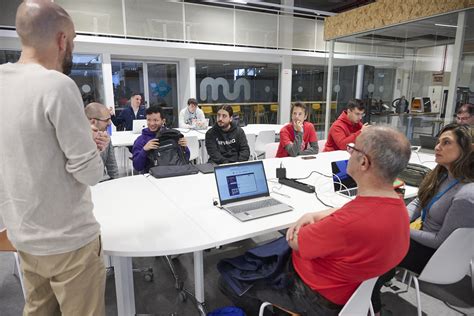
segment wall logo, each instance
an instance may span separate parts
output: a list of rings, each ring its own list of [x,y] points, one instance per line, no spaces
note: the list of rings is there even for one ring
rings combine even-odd
[[[229,82],[225,79],[221,77],[216,78],[206,77],[201,81],[200,86],[200,97],[201,101],[208,100],[207,89],[209,85],[211,88],[211,98],[214,102],[218,100],[219,87],[222,86],[223,94],[226,100],[233,101],[239,97],[242,87],[244,92],[244,100],[246,101],[250,100],[250,84],[247,79],[243,78],[239,78],[234,82],[233,91],[231,92],[229,88]]]

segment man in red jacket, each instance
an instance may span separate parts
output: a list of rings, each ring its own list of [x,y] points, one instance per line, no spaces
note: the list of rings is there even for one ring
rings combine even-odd
[[[323,152],[341,150],[346,150],[347,144],[354,143],[356,138],[359,136],[363,129],[370,125],[366,124],[362,124],[361,120],[365,115],[365,108],[361,100],[357,99],[353,99],[348,102],[347,109],[343,111],[336,121],[333,124],[329,130],[328,138]]]

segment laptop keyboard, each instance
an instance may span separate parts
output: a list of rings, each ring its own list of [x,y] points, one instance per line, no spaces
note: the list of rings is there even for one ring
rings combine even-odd
[[[274,199],[266,199],[268,200],[259,201],[230,207],[226,207],[227,209],[235,214],[254,210],[269,207],[280,204],[282,203]]]

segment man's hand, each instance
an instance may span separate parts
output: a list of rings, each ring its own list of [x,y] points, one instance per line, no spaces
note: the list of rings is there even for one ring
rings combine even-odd
[[[178,144],[183,147],[187,147],[187,142],[186,138],[182,137],[184,138],[181,138],[178,140]]]
[[[366,123],[364,124],[363,125],[361,131],[361,132],[365,130],[363,129],[365,129],[371,126],[371,125],[368,124],[370,123]]]
[[[108,109],[111,116],[115,116],[115,111],[113,107],[109,107]]]
[[[103,151],[108,145],[110,141],[110,137],[109,136],[105,131],[103,132],[98,130],[98,128],[93,125],[91,125],[91,127],[93,135],[93,139],[96,144],[96,145],[99,150],[99,151]]]
[[[315,223],[314,217],[314,213],[308,213],[304,215],[303,215],[295,224],[290,227],[287,231],[286,237],[287,241],[293,241],[293,239],[297,240],[297,235],[301,227],[311,224]]]
[[[146,151],[157,149],[159,148],[159,143],[158,139],[152,139],[148,141],[143,148]]]
[[[302,132],[303,130],[303,122],[301,121],[297,121],[295,125],[294,123],[294,128],[296,132]]]

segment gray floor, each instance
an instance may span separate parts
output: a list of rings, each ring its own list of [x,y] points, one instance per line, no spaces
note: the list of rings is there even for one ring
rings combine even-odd
[[[137,314],[162,315],[198,315],[192,299],[188,298],[184,303],[180,301],[171,273],[163,258],[137,258],[133,260],[134,267],[141,268],[152,266],[154,273],[154,279],[151,283],[144,280],[143,273],[135,272],[134,277]],[[423,290],[422,299],[424,315],[474,315],[474,296],[471,290],[471,279],[467,277],[455,285],[443,286],[421,285]],[[207,308],[208,312],[219,307],[231,305],[230,301],[220,293],[217,287],[218,272],[215,267],[217,262],[222,258],[235,256],[243,252],[246,248],[255,245],[251,240],[242,243],[231,245],[223,249],[213,250],[204,254],[205,266],[205,291]],[[23,304],[23,300],[20,285],[17,278],[12,274],[14,264],[13,255],[9,253],[0,253],[0,316],[12,316],[21,315]],[[384,288],[383,300],[386,308],[391,311],[393,315],[416,315],[415,295],[414,289],[410,289],[409,292],[397,295],[392,288]],[[173,259],[177,270],[184,282],[186,288],[193,290],[193,259],[191,254],[186,254]],[[107,315],[116,315],[115,290],[114,276],[107,276],[106,303]],[[404,290],[404,285],[398,281],[394,281],[394,285]],[[447,304],[453,305],[453,309],[449,308]]]

